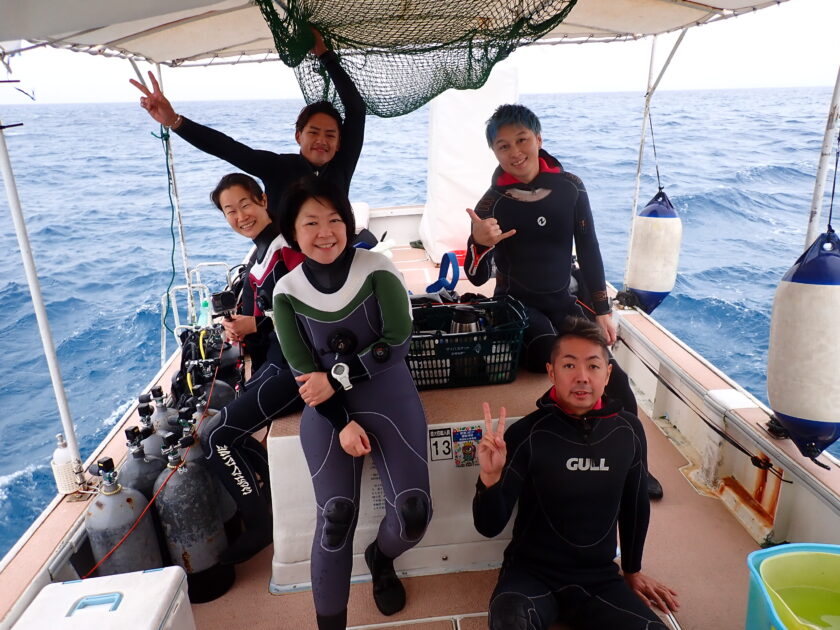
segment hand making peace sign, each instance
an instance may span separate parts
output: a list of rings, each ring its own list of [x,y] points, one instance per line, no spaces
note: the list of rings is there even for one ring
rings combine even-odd
[[[150,115],[153,119],[167,127],[171,127],[177,124],[179,117],[170,103],[161,90],[160,86],[151,70],[148,74],[153,89],[151,91],[144,85],[138,81],[130,78],[129,82],[140,90],[144,95],[140,100],[140,104]]]
[[[472,235],[475,242],[485,247],[490,247],[494,246],[499,242],[516,234],[516,230],[512,229],[503,233],[496,219],[490,216],[486,219],[482,219],[475,213],[473,209],[467,208],[466,210],[472,221]]]
[[[504,435],[506,416],[506,407],[500,407],[498,426],[494,433],[490,404],[484,401],[483,406],[485,421],[485,428],[478,446],[478,454],[480,469],[480,478],[486,487],[490,487],[499,481],[506,460],[507,450]]]

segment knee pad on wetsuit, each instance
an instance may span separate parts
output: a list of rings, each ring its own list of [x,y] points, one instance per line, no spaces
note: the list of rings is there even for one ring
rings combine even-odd
[[[415,540],[420,538],[424,533],[429,521],[430,512],[430,508],[428,500],[424,495],[412,496],[406,499],[400,508],[400,515],[403,522],[405,534],[408,540]]]
[[[353,502],[349,500],[340,498],[330,500],[324,508],[324,518],[323,541],[326,547],[334,549],[340,547],[344,542],[353,522],[355,514],[355,506]]]
[[[534,627],[529,621],[532,606],[530,600],[522,594],[506,592],[498,595],[491,602],[489,613],[489,630],[529,630]]]

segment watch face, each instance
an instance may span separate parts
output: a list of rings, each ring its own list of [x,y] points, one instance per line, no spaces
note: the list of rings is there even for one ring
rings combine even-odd
[[[343,364],[337,364],[333,366],[332,371],[333,375],[337,377],[342,376],[347,372],[347,366]]]

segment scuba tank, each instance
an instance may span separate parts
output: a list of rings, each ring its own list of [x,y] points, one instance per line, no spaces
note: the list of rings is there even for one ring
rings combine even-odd
[[[205,468],[194,462],[182,462],[179,448],[192,445],[193,436],[186,436],[180,439],[176,433],[168,432],[164,438],[165,453],[168,459],[167,468],[160,473],[154,487],[156,493],[160,490],[155,503],[165,533],[170,554],[174,562],[186,570],[190,602],[197,603],[210,601],[222,595],[230,588],[235,578],[233,566],[223,566],[219,564],[219,559],[227,544],[215,492],[213,492],[211,475]]]
[[[206,454],[198,436],[197,428],[207,404],[200,398],[191,398],[187,400],[186,406],[178,410],[179,418],[178,422],[184,434],[192,437],[194,442],[184,457],[184,461],[197,463],[206,467]],[[229,541],[234,540],[241,531],[241,525],[236,517],[238,510],[236,502],[214,473],[208,469],[219,504],[220,513]],[[196,393],[203,396],[203,386],[197,385],[192,390]],[[215,410],[208,410],[208,418],[216,414]]]
[[[236,390],[230,384],[218,378],[212,388],[212,398],[209,400],[208,405],[213,408],[220,409],[234,400],[237,395]]]
[[[151,406],[148,402],[142,402],[143,398],[150,398],[148,394],[144,394],[140,396],[141,402],[137,408],[142,432],[148,434],[141,442],[144,452],[147,457],[159,459],[165,462],[165,458],[161,451],[163,444],[163,439],[160,432],[155,431],[152,420],[153,410]]]
[[[193,388],[193,399],[192,404],[196,412],[194,416],[196,425],[201,421],[203,417],[210,418],[218,412],[217,409],[212,408],[208,408],[207,398],[206,395],[210,390],[203,385],[195,385]]]
[[[193,399],[189,398],[185,405],[178,410],[178,424],[183,435],[191,437],[193,442],[183,456],[183,461],[190,462],[203,463],[205,455],[203,448],[196,434],[196,428],[194,418],[194,408],[191,402]]]
[[[153,433],[151,427],[146,427],[142,430],[135,425],[125,430],[129,454],[119,471],[120,481],[124,488],[130,488],[141,493],[148,501],[152,501],[154,485],[161,471],[166,468],[166,462],[161,458],[146,457],[142,441]],[[165,543],[163,530],[156,510],[150,510],[156,537],[158,539],[161,557],[164,565],[168,567],[171,563],[168,550]]]
[[[177,411],[167,406],[164,401],[164,394],[163,389],[159,384],[151,389],[150,393],[155,403],[154,410],[152,417],[152,422],[156,431],[166,432],[172,430],[169,423],[171,419],[176,419],[178,415]]]
[[[118,474],[110,457],[98,459],[96,473],[102,477],[99,493],[91,502],[85,514],[85,526],[95,561],[99,561],[114,548],[134,524],[148,503],[141,493],[131,488],[121,486],[117,481]],[[130,534],[99,567],[96,573],[100,576],[159,568],[163,567],[158,542],[151,518],[144,517]]]
[[[121,467],[119,475],[123,486],[136,490],[145,496],[147,500],[151,500],[154,484],[160,472],[165,468],[166,464],[162,458],[146,457],[143,441],[152,434],[151,427],[146,427],[142,430],[135,425],[124,431],[127,439],[126,444],[129,448],[129,456]]]

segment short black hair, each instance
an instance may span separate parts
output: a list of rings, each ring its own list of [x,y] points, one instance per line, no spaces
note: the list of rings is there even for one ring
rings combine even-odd
[[[261,202],[264,194],[262,188],[253,177],[243,173],[229,173],[222,177],[215,188],[210,195],[211,200],[220,211],[223,211],[220,200],[220,195],[226,190],[235,186],[240,186],[246,190],[254,201]]]
[[[281,234],[289,245],[295,250],[300,251],[299,245],[295,239],[295,222],[302,206],[306,201],[313,198],[325,205],[328,204],[335,208],[346,227],[347,233],[347,247],[351,246],[355,233],[355,220],[351,204],[345,193],[333,183],[326,179],[312,175],[308,175],[292,183],[285,192],[281,201],[280,216],[278,226]]]
[[[582,317],[567,317],[564,321],[562,327],[552,343],[552,348],[550,358],[550,362],[553,364],[559,350],[560,342],[567,337],[576,337],[590,341],[600,346],[603,350],[604,357],[605,361],[609,362],[609,353],[607,340],[604,335],[602,328],[597,324]]]
[[[325,114],[333,118],[337,123],[339,134],[341,133],[343,126],[343,121],[337,109],[328,101],[315,101],[301,109],[295,124],[295,128],[298,133],[302,131],[312,116],[319,113]]]
[[[500,106],[496,109],[491,117],[486,123],[486,138],[488,146],[492,148],[495,139],[501,127],[508,125],[521,125],[533,132],[536,136],[541,134],[541,124],[538,117],[529,109],[523,105],[515,104],[505,104]]]

